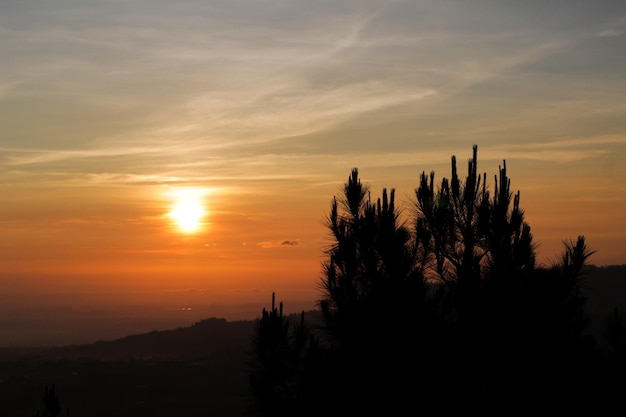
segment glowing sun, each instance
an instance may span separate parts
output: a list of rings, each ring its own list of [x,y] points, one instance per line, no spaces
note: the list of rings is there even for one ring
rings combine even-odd
[[[168,215],[179,230],[184,233],[193,233],[199,231],[203,225],[203,220],[207,213],[203,200],[204,193],[200,190],[192,189],[176,190],[171,194],[174,201],[172,208]]]

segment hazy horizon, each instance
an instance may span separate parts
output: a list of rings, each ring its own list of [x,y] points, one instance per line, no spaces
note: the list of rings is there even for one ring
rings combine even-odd
[[[22,299],[13,303],[5,298],[0,300],[0,348],[11,347],[60,346],[91,343],[101,340],[109,341],[130,335],[146,333],[155,330],[167,330],[189,326],[201,320],[211,318],[222,318],[228,321],[254,320],[260,317],[263,309],[271,309],[272,293],[259,293],[239,295],[240,302],[233,301],[232,295],[226,302],[221,301],[223,294],[192,290],[174,295],[170,293],[138,294],[127,293],[98,298],[97,294],[50,294],[50,299],[42,303],[25,304]],[[276,295],[278,302],[283,301],[285,314],[297,313],[314,309],[316,299],[306,299],[306,294],[290,292]]]

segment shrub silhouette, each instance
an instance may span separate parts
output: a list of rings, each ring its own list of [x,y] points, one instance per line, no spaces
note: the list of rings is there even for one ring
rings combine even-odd
[[[44,394],[42,398],[42,402],[44,407],[44,412],[43,417],[59,417],[61,409],[58,396],[54,383],[51,387],[45,386]],[[39,416],[39,411],[37,411],[37,415]]]
[[[43,414],[41,414],[39,408],[34,416],[38,417],[57,417],[61,416],[61,407],[58,395],[55,384],[53,384],[49,387],[46,385],[44,389],[44,394],[41,399],[43,406]],[[67,407],[65,416],[70,417],[70,409]]]
[[[307,328],[303,317],[294,330],[272,301],[272,312],[263,311],[253,344],[252,389],[260,400],[260,411],[273,415],[354,415],[383,409],[387,415],[416,409],[416,404],[431,404],[441,411],[484,410],[490,407],[544,407],[548,401],[562,409],[571,397],[596,399],[610,384],[602,382],[613,364],[601,359],[594,340],[586,331],[585,299],[581,291],[581,278],[592,252],[582,236],[565,244],[561,258],[551,266],[537,266],[532,232],[520,207],[520,192],[512,193],[505,160],[499,170],[492,193],[487,184],[487,176],[478,172],[477,149],[474,145],[465,179],[459,177],[454,155],[451,161],[451,175],[435,186],[435,173],[422,174],[415,192],[415,211],[410,222],[402,223],[395,205],[395,191],[383,189],[381,198],[371,201],[369,186],[362,184],[354,167],[339,197],[333,199],[327,225],[332,242],[326,251],[319,305],[323,320],[319,328]],[[615,346],[624,346],[618,333],[624,329],[615,316],[612,335]]]

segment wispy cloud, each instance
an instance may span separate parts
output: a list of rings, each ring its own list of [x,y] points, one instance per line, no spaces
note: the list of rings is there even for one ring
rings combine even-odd
[[[620,17],[619,15],[613,16],[611,20],[605,25],[605,29],[600,31],[595,35],[598,37],[620,37],[626,33],[626,11],[622,10],[623,13]]]
[[[156,152],[154,148],[146,148],[128,147],[126,148],[108,149],[62,150],[41,150],[10,148],[0,148],[0,151],[5,152],[5,159],[4,164],[11,166],[16,166],[45,163],[68,160],[79,160],[91,158],[110,157],[114,157],[130,155],[149,155]]]
[[[245,99],[240,100],[234,95],[220,99],[212,94],[196,97],[189,102],[189,115],[195,122],[185,122],[185,126],[194,126],[195,134],[204,134],[220,138],[220,140],[253,137],[256,142],[303,135],[327,129],[349,118],[426,98],[435,94],[434,90],[416,89],[406,89],[376,81],[350,85],[330,86],[319,88],[309,88],[296,84],[284,84],[284,79],[282,84],[268,91],[249,92]]]
[[[600,32],[595,36],[600,37],[618,37],[623,35],[626,31],[625,29],[607,29]]]

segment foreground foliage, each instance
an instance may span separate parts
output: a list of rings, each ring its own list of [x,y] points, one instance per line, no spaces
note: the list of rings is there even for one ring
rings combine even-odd
[[[438,410],[469,409],[484,410],[492,406],[529,407],[572,404],[572,398],[610,403],[626,384],[610,375],[624,371],[624,326],[617,311],[610,321],[611,353],[602,352],[587,331],[586,300],[581,291],[581,279],[591,254],[583,236],[565,244],[560,260],[549,266],[536,265],[534,240],[520,205],[520,192],[512,193],[505,160],[494,180],[493,193],[487,185],[487,176],[478,172],[477,146],[473,150],[465,178],[458,176],[456,157],[452,157],[451,176],[435,184],[435,173],[422,174],[415,195],[415,211],[410,223],[402,223],[396,206],[394,190],[383,189],[381,198],[371,201],[369,187],[361,183],[356,168],[352,170],[340,199],[333,199],[327,225],[333,242],[327,250],[319,306],[323,320],[319,327],[311,327],[302,319],[295,325],[282,314],[282,306],[264,310],[253,339],[254,356],[249,377],[261,411],[274,415],[350,415],[384,409],[388,412],[416,409],[416,403],[435,405]]]

